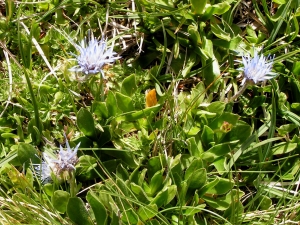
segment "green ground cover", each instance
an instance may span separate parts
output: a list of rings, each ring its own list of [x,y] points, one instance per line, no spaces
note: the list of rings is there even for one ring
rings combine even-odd
[[[20,1],[6,0],[0,3],[0,77],[2,85],[0,98],[0,224],[154,224],[233,224],[299,224],[300,146],[300,61],[299,36],[300,2],[296,0],[131,0]]]

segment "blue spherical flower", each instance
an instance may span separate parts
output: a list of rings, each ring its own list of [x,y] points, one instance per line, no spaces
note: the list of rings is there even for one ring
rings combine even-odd
[[[117,54],[117,53],[113,51],[113,47],[107,47],[106,39],[105,41],[103,38],[99,41],[92,35],[91,34],[88,42],[86,37],[84,40],[82,40],[80,45],[75,45],[76,49],[81,53],[77,56],[77,60],[78,64],[70,69],[70,71],[81,72],[82,72],[86,75],[95,74],[101,72],[101,73],[104,78],[104,74],[102,69],[104,65],[114,63],[115,61],[116,60],[120,58]]]
[[[66,138],[66,140],[67,150],[64,150],[61,145],[60,148],[60,150],[57,155],[57,159],[51,159],[45,160],[52,166],[50,166],[53,172],[55,172],[56,175],[60,175],[64,173],[65,172],[71,172],[75,170],[75,166],[77,163],[78,162],[77,153],[80,143],[74,148],[74,150],[71,148],[70,147],[68,142]]]
[[[78,161],[77,153],[80,143],[74,148],[70,148],[70,146],[66,138],[66,142],[67,148],[65,151],[60,145],[60,150],[56,156],[55,158],[51,157],[49,153],[45,152],[43,153],[43,157],[44,161],[40,164],[36,164],[35,163],[34,168],[37,174],[41,179],[42,182],[45,183],[49,182],[50,179],[51,181],[51,173],[53,173],[58,179],[67,177],[72,172],[76,170],[75,167]]]
[[[277,74],[271,71],[273,63],[274,55],[273,57],[271,56],[265,57],[261,54],[260,57],[256,51],[254,53],[254,57],[252,58],[248,56],[244,56],[242,57],[244,66],[244,69],[242,69],[244,76],[244,78],[242,82],[242,86],[245,82],[252,82],[256,83],[260,82],[274,78]]]

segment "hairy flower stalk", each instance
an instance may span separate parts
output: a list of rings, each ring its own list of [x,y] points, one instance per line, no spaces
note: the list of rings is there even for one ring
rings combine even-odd
[[[81,53],[76,57],[78,65],[71,68],[70,71],[81,72],[86,75],[85,80],[89,75],[94,74],[101,73],[103,78],[105,78],[104,73],[102,69],[104,65],[109,65],[113,63],[120,58],[117,53],[113,51],[113,46],[107,47],[107,41],[103,38],[99,41],[98,39],[94,38],[93,34],[90,34],[89,37],[82,40],[80,45],[75,45],[76,49]]]
[[[66,144],[67,148],[65,151],[60,145],[60,150],[56,156],[56,158],[52,158],[49,154],[45,152],[43,153],[43,157],[44,161],[40,164],[38,165],[34,165],[36,170],[39,175],[40,173],[40,177],[43,183],[47,182],[52,179],[51,178],[51,174],[55,175],[58,180],[62,179],[67,180],[71,179],[74,177],[75,167],[78,161],[77,153],[80,143],[73,149],[71,148],[67,140],[66,138]]]
[[[244,68],[242,69],[244,77],[241,85],[242,85],[241,89],[233,96],[232,96],[230,100],[233,101],[239,97],[247,88],[250,85],[265,81],[274,78],[277,74],[271,71],[273,63],[274,56],[272,57],[273,56],[264,57],[261,53],[260,57],[257,52],[258,51],[254,51],[254,57],[252,58],[248,56],[242,56]]]

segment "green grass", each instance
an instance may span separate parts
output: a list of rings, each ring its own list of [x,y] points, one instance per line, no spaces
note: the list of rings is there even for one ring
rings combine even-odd
[[[17,2],[6,0],[1,9],[0,23],[1,57],[0,80],[2,84],[0,91],[0,224],[225,224],[298,224],[300,220],[299,214],[300,122],[300,106],[299,3],[291,0],[227,1],[201,1],[141,0],[129,1],[55,1]],[[104,69],[105,81],[99,73],[83,81],[84,74],[68,71],[77,64],[73,54],[77,54],[75,45],[87,36],[89,30],[97,37],[105,36],[107,41],[122,58]],[[65,146],[64,132],[73,148],[80,142],[74,184],[54,177],[51,183],[42,182],[32,165],[41,163],[42,152],[56,153],[60,145]],[[252,54],[254,50],[260,50],[266,56],[275,55],[272,71],[278,74],[273,80],[249,86],[235,101],[229,101],[241,88],[242,74],[238,69],[242,67],[242,56]],[[157,100],[156,104],[146,107],[147,90],[155,90]]]

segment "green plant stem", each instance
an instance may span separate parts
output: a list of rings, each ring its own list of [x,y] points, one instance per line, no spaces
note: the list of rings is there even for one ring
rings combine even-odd
[[[70,177],[69,181],[70,185],[70,195],[71,197],[75,197],[76,195],[76,186],[75,175],[74,171],[70,173]]]
[[[100,86],[99,84],[100,88],[101,102],[104,102],[104,83],[102,75],[101,74],[100,82]]]
[[[97,90],[95,98],[95,100],[103,102],[104,100],[104,82],[101,72],[100,75],[100,79],[99,86],[97,86]]]
[[[247,88],[249,85],[250,84],[246,81],[242,87],[235,95],[231,97],[229,101],[233,101],[239,97]]]
[[[34,110],[35,120],[35,124],[41,134],[42,131],[41,126],[39,118],[39,111],[37,103],[33,90],[29,77],[28,73],[29,73],[27,69],[24,69],[24,72],[26,80],[31,97]]]

